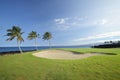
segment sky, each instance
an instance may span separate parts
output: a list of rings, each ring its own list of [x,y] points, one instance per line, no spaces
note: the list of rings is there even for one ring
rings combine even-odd
[[[85,44],[102,42],[112,40],[120,40],[120,0],[0,0],[0,46],[17,46],[16,38],[12,41],[7,41],[5,40],[9,37],[3,35],[6,35],[6,30],[12,28],[12,26],[18,26],[23,30],[21,31],[26,32],[22,35],[24,39],[24,42],[20,44],[22,45],[20,46],[34,46],[34,40],[28,40],[27,37],[30,31],[35,31],[40,34],[41,38],[37,39],[37,42],[39,46],[46,46],[48,45],[48,41],[46,41],[42,40],[42,37],[45,32],[51,32],[53,37],[52,36],[51,42],[53,46],[66,45],[80,45]]]

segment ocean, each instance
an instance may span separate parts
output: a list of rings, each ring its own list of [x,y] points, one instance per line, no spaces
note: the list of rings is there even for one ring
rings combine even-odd
[[[19,51],[18,47],[0,47],[0,52],[6,52],[15,51]],[[52,46],[52,48],[90,48],[90,45],[85,46],[87,45],[83,46]],[[25,51],[35,50],[37,48],[33,47],[21,47],[22,50]],[[38,51],[39,50],[49,49],[49,46],[42,46],[38,47]]]

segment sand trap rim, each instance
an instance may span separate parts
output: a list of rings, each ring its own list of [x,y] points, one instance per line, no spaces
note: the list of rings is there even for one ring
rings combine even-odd
[[[34,56],[43,58],[52,59],[56,59],[69,60],[81,59],[90,57],[91,56],[95,56],[108,55],[118,55],[114,53],[110,53],[96,52],[84,53],[80,53],[78,52],[65,50],[57,49],[50,49],[48,50],[44,50],[40,52],[32,54],[34,55]]]

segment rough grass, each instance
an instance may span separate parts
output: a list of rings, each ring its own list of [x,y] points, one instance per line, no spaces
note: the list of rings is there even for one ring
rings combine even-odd
[[[110,53],[114,53],[118,55],[106,56],[93,56],[88,58],[77,60],[56,60],[40,58],[34,56],[31,54],[35,52],[29,52],[25,54],[19,54],[4,56],[0,56],[0,80],[120,80],[120,48],[114,49],[115,48],[109,49],[92,49],[86,48],[88,49],[72,48],[68,48],[64,50],[67,50],[79,52],[85,53],[88,52],[99,52]]]

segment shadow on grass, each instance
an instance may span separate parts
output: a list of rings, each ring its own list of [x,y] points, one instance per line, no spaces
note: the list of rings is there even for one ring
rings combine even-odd
[[[101,54],[112,55],[118,55],[115,53],[111,53],[99,52],[86,52],[88,53],[97,54],[97,53]],[[72,52],[74,54],[79,54],[77,55],[82,54],[86,54],[82,52],[71,51],[62,49],[57,49],[55,50],[60,50]]]
[[[81,54],[83,54],[85,53],[73,51],[69,51],[72,52],[74,54],[79,54],[77,55]]]
[[[99,52],[91,52],[89,53],[94,53],[92,54],[97,53],[109,55],[118,55],[115,53],[111,53]]]
[[[61,49],[57,49],[55,50],[59,50],[71,52],[74,54],[85,54],[81,52],[72,51]]]

